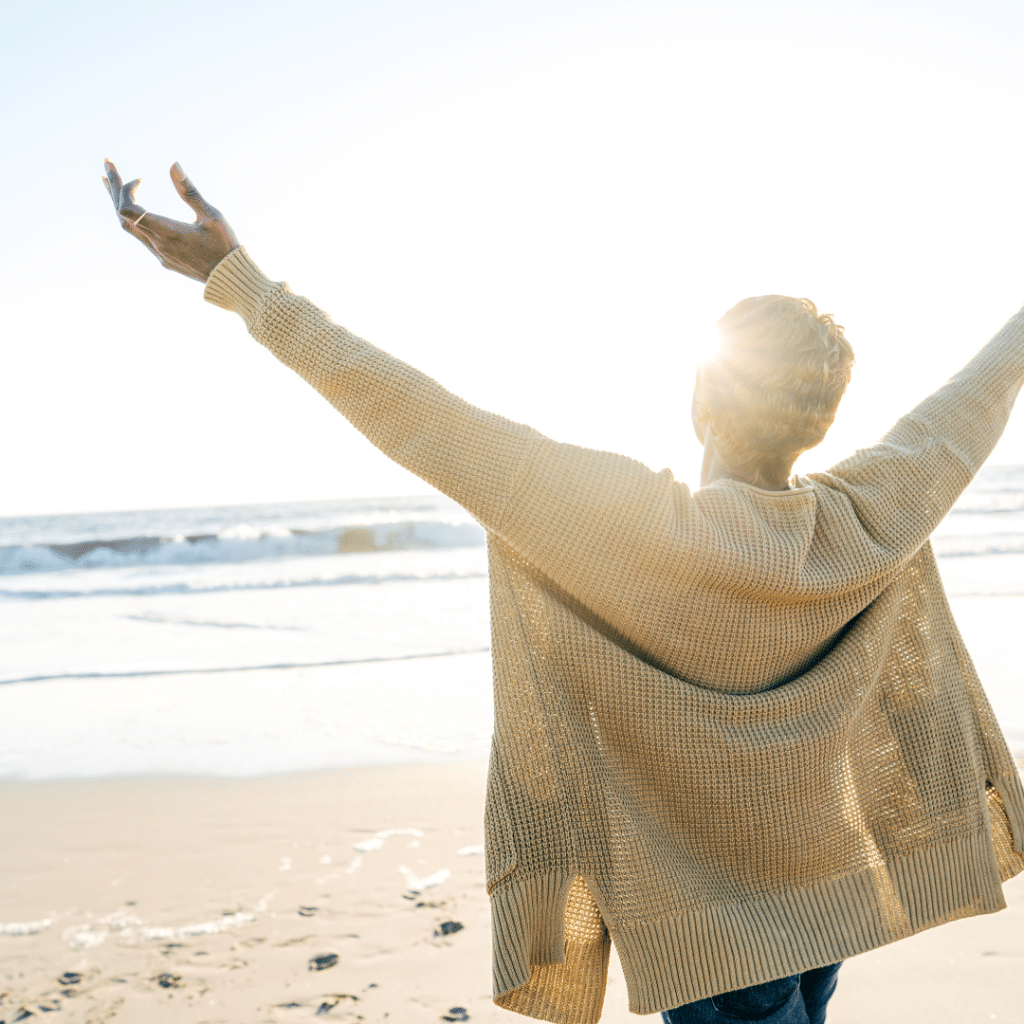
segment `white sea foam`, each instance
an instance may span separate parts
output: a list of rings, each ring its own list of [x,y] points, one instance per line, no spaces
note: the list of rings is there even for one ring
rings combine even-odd
[[[109,930],[94,928],[90,925],[68,927],[63,933],[63,939],[73,949],[85,950],[90,949],[104,942],[109,934]]]
[[[72,949],[87,950],[99,945],[112,935],[121,943],[177,940],[215,934],[239,927],[256,920],[256,914],[241,912],[227,914],[215,920],[187,924],[182,926],[148,926],[137,916],[116,911],[93,924],[77,925],[66,928],[62,936]],[[265,897],[259,909],[265,909],[265,904],[269,897]]]
[[[422,838],[423,832],[414,828],[407,828],[403,829],[388,829],[377,832],[374,837],[354,844],[354,849],[360,853],[364,853],[379,849],[383,846],[385,839],[398,835],[407,835]]]
[[[99,923],[107,925],[113,929],[122,930],[133,926],[137,926],[143,923],[139,917],[121,910],[117,910],[106,916],[100,919]]]
[[[40,920],[28,922],[11,922],[4,924],[0,922],[0,935],[11,936],[24,936],[36,934],[46,929],[53,923],[53,919],[48,918]]]
[[[408,868],[403,866],[398,869],[405,879],[410,892],[417,893],[441,885],[450,877],[451,873],[449,869],[443,868],[423,878],[419,878]]]
[[[241,912],[227,915],[215,920],[176,927],[141,927],[125,930],[121,937],[126,940],[136,939],[145,940],[162,940],[190,938],[215,934],[233,929],[256,920],[255,914]]]

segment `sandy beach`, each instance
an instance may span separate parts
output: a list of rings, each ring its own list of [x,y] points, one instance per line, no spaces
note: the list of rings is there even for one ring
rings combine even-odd
[[[0,795],[3,840],[0,862],[0,1022],[27,1020],[26,1013],[57,1022],[271,1022],[307,1019],[421,1022],[521,1020],[490,1003],[490,931],[480,851],[485,765],[475,763],[402,765],[237,779],[172,777],[4,783]],[[1024,885],[1019,877],[1007,886],[1008,911],[947,926],[847,962],[829,1013],[831,1024],[920,1020],[935,1024],[1024,1021],[1019,979],[1024,960]],[[624,981],[614,957],[603,1021],[636,1020],[628,1011]]]

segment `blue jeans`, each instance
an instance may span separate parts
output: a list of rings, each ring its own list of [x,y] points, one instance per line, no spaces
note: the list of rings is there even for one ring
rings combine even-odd
[[[736,1021],[756,1021],[762,1024],[824,1024],[826,1004],[834,992],[840,964],[835,964],[690,1003],[662,1013],[664,1024],[731,1024]]]

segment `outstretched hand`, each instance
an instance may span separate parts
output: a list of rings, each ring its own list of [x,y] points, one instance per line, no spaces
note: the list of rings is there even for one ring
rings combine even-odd
[[[136,203],[135,198],[141,178],[123,184],[114,163],[104,160],[107,176],[102,179],[118,213],[123,228],[143,243],[159,260],[164,267],[204,283],[220,260],[240,245],[234,232],[218,211],[205,201],[176,162],[170,169],[172,183],[183,200],[196,214],[195,224],[180,222],[151,213]]]

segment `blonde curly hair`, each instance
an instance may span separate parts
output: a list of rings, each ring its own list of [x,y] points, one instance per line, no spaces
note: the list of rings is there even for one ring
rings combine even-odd
[[[779,295],[768,295],[741,300],[716,323],[721,339],[718,353],[699,368],[695,396],[696,417],[710,430],[719,453],[729,468],[750,482],[763,486],[786,481],[796,456],[820,443],[833,421],[840,400],[850,380],[854,355],[842,329],[829,314],[819,314],[813,301]]]

